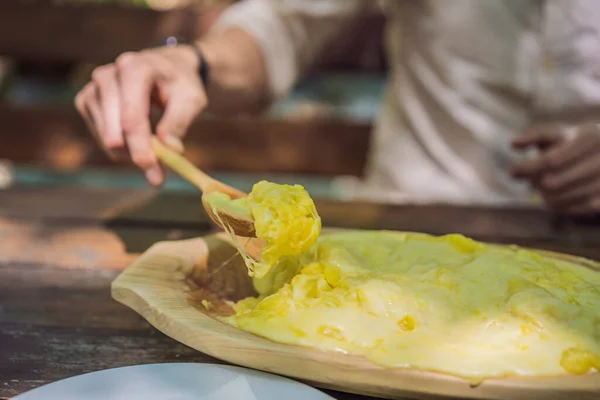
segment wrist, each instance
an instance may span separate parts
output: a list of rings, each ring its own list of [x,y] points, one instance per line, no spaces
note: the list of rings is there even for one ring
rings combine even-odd
[[[165,41],[165,46],[177,52],[178,56],[182,58],[190,67],[196,71],[201,80],[203,85],[207,87],[209,83],[209,62],[205,54],[203,47],[197,42],[190,42],[174,37],[170,37]]]

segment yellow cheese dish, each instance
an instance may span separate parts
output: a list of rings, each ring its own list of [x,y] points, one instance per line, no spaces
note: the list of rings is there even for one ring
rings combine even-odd
[[[317,212],[313,201],[306,190],[301,185],[282,185],[264,181],[260,181],[254,185],[252,191],[247,197],[231,200],[229,196],[218,192],[213,192],[205,196],[204,201],[214,209],[224,211],[229,215],[245,217],[251,216],[254,221],[256,236],[266,242],[260,260],[254,260],[246,254],[236,238],[232,236],[244,258],[252,276],[259,278],[264,277],[276,262],[285,257],[294,257],[310,249],[317,239],[321,230],[321,220]]]
[[[569,262],[548,258],[532,251],[483,244],[457,234],[438,237],[387,231],[341,231],[320,235],[320,220],[307,195],[301,194],[302,203],[296,212],[286,193],[290,190],[297,194],[304,191],[265,183],[269,188],[253,210],[268,208],[268,213],[253,212],[259,238],[269,233],[267,247],[270,266],[262,278],[254,277],[260,297],[245,299],[234,305],[235,315],[223,318],[224,322],[246,331],[278,342],[362,356],[384,367],[407,367],[441,372],[463,377],[476,384],[486,378],[516,375],[532,376],[591,373],[600,370],[600,273]],[[300,218],[299,227],[310,226],[304,219],[309,216],[319,223],[310,229],[295,229],[296,236],[290,237],[286,227],[296,225],[289,218]],[[290,240],[297,240],[300,247],[290,244]],[[275,262],[277,254],[287,254]],[[274,215],[285,215],[279,221]]]

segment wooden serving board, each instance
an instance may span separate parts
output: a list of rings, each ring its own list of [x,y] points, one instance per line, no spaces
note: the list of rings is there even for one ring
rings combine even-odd
[[[112,297],[136,311],[160,331],[180,342],[209,355],[230,363],[291,377],[318,387],[394,399],[405,397],[422,399],[465,398],[492,399],[545,399],[549,400],[568,399],[592,400],[600,398],[600,373],[584,375],[568,375],[559,377],[490,379],[474,388],[461,378],[433,372],[402,368],[388,369],[378,366],[363,358],[335,352],[325,352],[309,348],[277,343],[234,328],[214,318],[232,312],[225,300],[236,301],[255,293],[244,263],[226,235],[222,233],[201,238],[182,241],[161,242],[154,245],[119,276],[112,284]],[[540,251],[547,257],[567,259],[590,268],[600,269],[600,264],[572,256]],[[208,311],[200,304],[205,299],[215,305]],[[253,250],[251,243],[246,246]]]

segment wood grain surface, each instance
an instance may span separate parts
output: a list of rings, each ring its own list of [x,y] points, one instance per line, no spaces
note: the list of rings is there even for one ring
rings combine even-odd
[[[23,59],[103,63],[111,61],[121,52],[138,50],[158,45],[170,35],[185,37],[192,37],[196,32],[199,15],[191,8],[183,8],[166,11],[159,11],[134,7],[124,7],[114,4],[78,5],[36,0],[32,2],[28,1],[18,1],[4,2],[0,7],[0,54]],[[106,29],[106,21],[110,21],[110,29]]]
[[[145,190],[71,187],[18,187],[0,191],[0,398],[4,400],[29,389],[74,375],[106,368],[157,362],[219,362],[214,359],[176,341],[158,331],[136,313],[111,298],[110,285],[119,273],[156,242],[200,237],[215,231],[200,207],[200,195],[168,193]],[[489,241],[518,244],[580,255],[600,261],[600,225],[595,221],[559,220],[543,211],[437,206],[400,206],[316,201],[326,225],[352,228],[357,227],[404,229],[435,233],[459,232]],[[368,397],[329,391],[337,400],[364,400]]]
[[[191,125],[185,140],[186,149],[185,156],[193,163],[204,170],[309,174],[326,176],[337,175],[362,175],[370,142],[371,124],[339,120],[303,121],[272,120],[261,118],[246,117],[242,118],[200,118]],[[109,160],[99,148],[90,134],[81,118],[72,107],[27,106],[23,107],[4,105],[0,103],[0,158],[6,158],[17,163],[35,163],[60,170],[74,170],[83,166],[114,166],[114,162]]]

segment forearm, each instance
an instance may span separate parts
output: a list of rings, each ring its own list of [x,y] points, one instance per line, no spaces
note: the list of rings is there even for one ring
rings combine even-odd
[[[313,3],[302,0],[246,0],[230,7],[220,16],[208,35],[199,41],[210,66],[211,76],[208,91],[208,109],[215,113],[230,115],[234,113],[259,111],[272,102],[286,95],[298,79],[310,66],[328,41],[345,26],[349,26],[363,13],[372,7],[371,0],[322,0]]]
[[[268,78],[264,59],[260,46],[250,34],[237,27],[232,27],[201,39],[198,43],[210,68],[209,82],[207,88],[208,105],[207,109],[210,113],[227,115],[260,112],[269,102]]]

